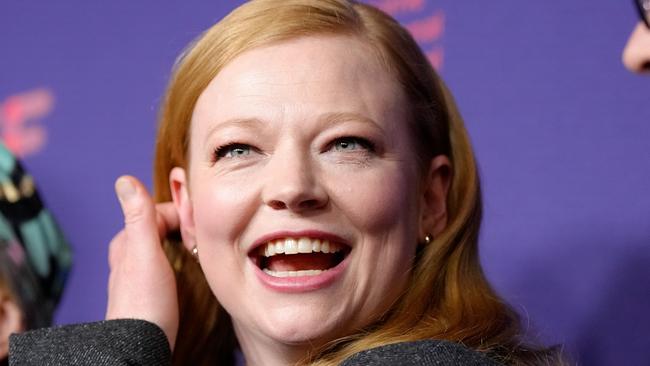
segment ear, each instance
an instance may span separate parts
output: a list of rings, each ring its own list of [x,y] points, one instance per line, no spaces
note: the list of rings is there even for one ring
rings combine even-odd
[[[1,360],[7,357],[9,349],[9,334],[20,332],[24,330],[23,321],[23,315],[20,308],[14,300],[0,289],[0,360]]]
[[[189,190],[187,177],[185,169],[178,167],[174,167],[170,173],[169,179],[172,198],[180,220],[181,235],[183,240],[183,243],[187,250],[191,250],[196,245],[194,220],[193,215],[193,204],[189,195]]]
[[[423,183],[421,193],[421,209],[419,235],[419,240],[423,240],[425,236],[430,235],[437,236],[443,231],[447,224],[447,194],[449,189],[452,173],[451,163],[446,155],[439,155],[430,160],[429,169],[425,171],[422,181]]]

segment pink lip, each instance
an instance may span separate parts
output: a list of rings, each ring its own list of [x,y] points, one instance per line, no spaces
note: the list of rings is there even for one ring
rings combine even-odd
[[[313,291],[327,287],[341,277],[347,267],[350,255],[348,254],[344,260],[334,267],[322,272],[321,274],[313,276],[289,277],[274,277],[262,271],[257,265],[255,260],[251,260],[256,275],[263,285],[270,289],[278,292],[291,293],[295,293]],[[270,241],[289,237],[296,238],[305,237],[339,243],[350,247],[349,242],[337,235],[316,230],[307,230],[303,231],[285,231],[275,232],[261,237],[254,242],[249,252],[249,256],[255,257],[256,249]]]

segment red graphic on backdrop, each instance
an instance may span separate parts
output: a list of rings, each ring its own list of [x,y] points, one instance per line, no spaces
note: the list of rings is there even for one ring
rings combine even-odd
[[[40,88],[8,97],[0,103],[0,136],[6,147],[16,155],[22,157],[35,154],[42,149],[46,141],[46,132],[45,127],[39,124],[40,120],[49,114],[53,108],[54,102],[54,96],[48,89]]]
[[[444,35],[445,23],[445,13],[439,10],[432,12],[426,12],[426,0],[376,0],[369,1],[372,5],[376,6],[392,16],[399,17],[399,15],[414,15],[418,17],[416,20],[406,23],[405,26],[410,32],[423,49],[433,67],[439,71],[442,69],[444,58],[444,49],[439,43]]]

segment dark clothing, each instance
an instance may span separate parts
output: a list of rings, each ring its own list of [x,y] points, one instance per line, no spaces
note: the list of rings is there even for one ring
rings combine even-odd
[[[15,334],[10,337],[10,366],[45,365],[95,365],[100,366],[129,365],[154,366],[171,364],[171,354],[166,336],[159,327],[149,322],[138,320],[123,319],[92,323],[40,329],[20,334]],[[421,341],[397,343],[363,351],[354,355],[343,362],[341,366],[382,366],[395,365],[414,366],[418,365],[429,366],[465,365],[478,366],[497,366],[500,365],[482,354],[455,343],[444,341],[425,340]]]
[[[342,363],[341,366],[387,366],[391,365],[410,366],[450,366],[454,365],[473,366],[497,366],[502,365],[492,360],[483,354],[452,342],[436,340],[423,340],[419,341],[396,343],[363,351],[353,355]]]
[[[39,329],[10,336],[9,366],[32,366],[95,365],[99,366],[136,365],[171,365],[171,354],[166,336],[160,328],[152,323],[140,320],[122,319],[115,320]]]

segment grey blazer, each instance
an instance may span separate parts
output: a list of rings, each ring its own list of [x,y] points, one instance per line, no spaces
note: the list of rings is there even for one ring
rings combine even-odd
[[[95,365],[99,366],[128,365],[154,366],[163,365],[171,365],[171,354],[166,337],[160,328],[153,324],[142,320],[123,319],[40,329],[19,334],[14,334],[10,338],[9,366],[24,366]],[[444,341],[425,340],[421,341],[398,343],[363,351],[354,355],[343,362],[341,366],[382,366],[395,365],[414,366],[418,365],[429,366],[465,365],[472,366],[498,366],[499,364],[482,354],[455,343]]]

